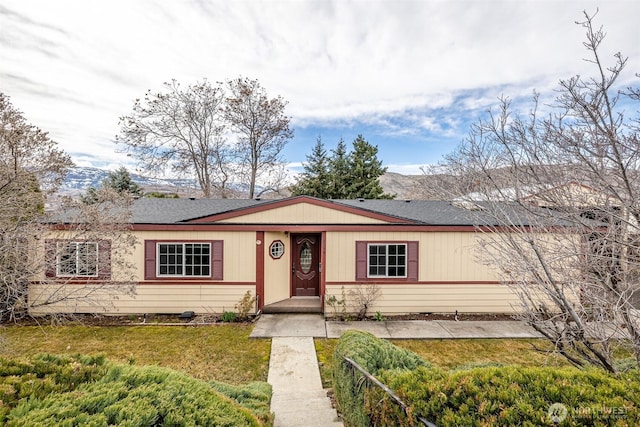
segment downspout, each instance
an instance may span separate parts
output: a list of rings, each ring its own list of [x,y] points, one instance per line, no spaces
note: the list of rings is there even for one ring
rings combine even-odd
[[[264,269],[265,271],[264,231],[256,231],[256,252],[255,254],[256,258],[255,275],[256,273],[255,281],[256,291],[257,312],[261,312],[265,300],[264,296],[265,278]]]
[[[324,316],[325,310],[325,305],[326,283],[326,270],[327,266],[326,259],[326,231],[322,231],[321,236],[321,245],[320,268],[320,279],[319,290],[321,306],[321,312]]]

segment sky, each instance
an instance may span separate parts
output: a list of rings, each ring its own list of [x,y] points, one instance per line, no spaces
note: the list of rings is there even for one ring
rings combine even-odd
[[[436,164],[465,138],[471,125],[497,104],[499,96],[507,96],[526,113],[534,90],[550,101],[559,80],[576,75],[593,75],[584,46],[584,29],[575,22],[598,10],[595,22],[608,32],[601,53],[605,62],[613,65],[613,54],[619,51],[629,58],[621,84],[628,85],[640,70],[640,0],[573,1],[569,0],[475,0],[471,1],[419,0],[273,0],[267,1],[239,0],[3,0],[0,4],[0,89],[31,123],[48,132],[77,165],[112,169],[133,164],[114,142],[120,117],[131,112],[134,100],[174,79],[186,86],[201,80],[224,81],[242,76],[259,80],[270,96],[283,96],[295,135],[282,154],[296,172],[319,136],[330,152],[341,138],[349,145],[359,133],[379,149],[378,156],[392,173],[417,174],[424,165]]]

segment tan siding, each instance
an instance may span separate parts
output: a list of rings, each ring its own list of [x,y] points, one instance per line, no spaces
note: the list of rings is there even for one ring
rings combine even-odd
[[[133,258],[136,270],[134,280],[144,281],[144,240],[173,241],[202,240],[224,240],[224,281],[213,284],[173,284],[164,280],[161,284],[141,284],[136,287],[137,296],[119,295],[116,300],[111,293],[101,291],[99,285],[91,285],[83,288],[97,291],[91,297],[91,301],[72,299],[67,303],[60,303],[32,310],[35,315],[50,312],[92,312],[114,314],[145,313],[180,313],[186,310],[192,310],[198,313],[220,313],[226,310],[232,310],[248,289],[255,295],[255,284],[239,285],[235,283],[254,283],[256,279],[256,244],[254,232],[163,231],[136,231],[138,242],[133,251]],[[31,284],[29,297],[31,302],[41,300],[54,292],[72,295],[83,293],[81,285],[43,285]],[[50,238],[64,238],[64,233],[52,232]],[[41,253],[45,251],[41,243]],[[226,281],[234,284],[224,285]]]
[[[136,280],[144,281],[144,240],[176,240],[180,241],[195,240],[224,240],[224,282],[254,282],[256,277],[255,263],[255,232],[232,232],[164,231],[140,231],[135,233],[139,241],[134,253],[137,273]]]
[[[301,203],[293,205],[287,206],[219,221],[221,223],[243,223],[266,224],[332,224],[336,223],[347,224],[367,224],[386,223],[383,221],[336,210],[307,203]]]
[[[513,307],[517,305],[518,299],[506,285],[478,285],[474,284],[464,285],[393,285],[379,285],[381,295],[373,307],[369,309],[368,314],[374,314],[377,310],[384,314],[415,313],[452,313],[456,311],[463,313],[513,313]],[[334,294],[339,301],[342,297],[342,285],[329,285],[327,289],[327,297]],[[347,303],[353,313],[358,310],[352,306],[353,297],[348,293],[360,285],[344,285]],[[332,315],[332,309],[327,307],[326,315]]]
[[[82,240],[81,232],[75,231],[48,230],[45,235],[33,241],[34,249],[32,256],[31,264],[46,267],[45,250],[45,241],[50,239],[57,240]],[[135,250],[128,248],[123,252],[123,244],[118,246],[112,245],[110,254],[112,266],[129,264],[137,256]],[[111,279],[114,281],[127,281],[131,280],[131,271],[124,271],[117,268],[112,268],[111,273]],[[31,277],[31,281],[38,282],[45,280],[45,267],[40,270]],[[123,262],[121,258],[117,258],[125,256],[130,258]],[[134,280],[137,280],[138,271],[137,265]],[[142,245],[142,241],[138,238],[138,245]],[[104,254],[99,254],[99,256],[104,256]]]
[[[480,237],[477,233],[463,232],[430,232],[426,233],[414,232],[329,232],[327,236],[327,282],[333,282],[342,281],[347,282],[355,280],[355,241],[418,241],[420,257],[419,272],[419,281],[496,281],[497,277],[490,268],[478,262],[476,258],[478,247],[476,239]]]
[[[265,267],[264,288],[264,305],[269,304],[286,299],[290,297],[290,267],[291,263],[290,258],[291,256],[289,236],[279,232],[266,232],[264,236],[265,243],[264,246]],[[285,254],[279,259],[273,259],[269,254],[269,246],[274,240],[279,240],[283,242],[285,247]]]
[[[219,314],[225,311],[235,311],[234,307],[248,290],[255,296],[255,286],[247,285],[138,285],[135,296],[120,295],[115,299],[103,292],[100,292],[105,302],[101,307],[81,301],[70,301],[63,304],[55,304],[32,310],[32,314],[36,315],[53,312],[72,313],[138,314],[145,313],[181,313],[188,310],[194,311],[198,314]],[[53,291],[60,292],[73,291],[77,285],[68,285],[64,288],[44,285],[32,285],[30,292],[30,297],[33,302]]]
[[[489,267],[477,262],[478,239],[484,235],[470,232],[339,231],[326,233],[326,259],[325,270],[327,285],[327,296],[334,295],[340,300],[342,284],[348,290],[355,286],[355,241],[419,241],[419,283],[379,285],[384,293],[370,312],[380,311],[386,314],[416,312],[510,312],[517,298],[507,287],[495,284],[474,284],[468,282],[494,282],[500,279]],[[226,310],[232,310],[248,289],[255,295],[256,267],[256,232],[224,231],[136,231],[138,241],[133,254],[137,268],[136,280],[144,282],[144,240],[184,241],[189,240],[224,240],[224,281],[216,284],[173,284],[169,282],[138,285],[136,297],[120,296],[106,312],[114,314],[143,313],[179,313],[186,310],[193,310],[199,313],[220,313]],[[290,297],[290,238],[282,232],[265,232],[262,244],[264,259],[264,305],[279,301]],[[290,222],[284,215],[312,222],[344,222],[350,220],[364,222],[362,217],[315,206],[302,204],[274,210],[280,222]],[[83,303],[72,303],[65,306],[53,306],[33,312],[40,313],[49,310],[64,312],[105,312],[94,305]],[[285,245],[285,255],[276,261],[269,256],[269,245],[273,240],[281,240]],[[37,300],[39,291],[50,292],[55,288],[42,285],[33,285],[30,294],[30,301]],[[77,285],[68,285],[67,290],[76,290]],[[101,295],[104,301],[111,301],[109,295]]]

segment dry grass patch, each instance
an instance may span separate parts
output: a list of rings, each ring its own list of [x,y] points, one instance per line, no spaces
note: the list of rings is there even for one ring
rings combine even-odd
[[[417,354],[434,365],[444,369],[450,369],[470,364],[478,364],[494,362],[506,364],[516,364],[524,366],[570,366],[562,356],[546,354],[535,350],[533,346],[550,351],[551,346],[546,340],[538,339],[461,339],[459,340],[391,340],[393,344],[411,351]]]
[[[173,368],[200,379],[221,381],[233,384],[242,384],[253,381],[266,381],[271,341],[248,339],[253,326],[242,324],[221,324],[209,326],[119,326],[115,327],[75,326],[38,327],[34,326],[12,326],[4,328],[1,332],[5,340],[0,352],[1,357],[22,358],[39,353],[66,354],[103,354],[111,361],[134,363],[138,365],[155,365]]]

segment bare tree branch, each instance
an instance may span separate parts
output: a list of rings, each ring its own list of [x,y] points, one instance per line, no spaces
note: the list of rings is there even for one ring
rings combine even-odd
[[[600,29],[594,29],[593,16],[585,13],[585,20],[578,23],[586,29],[586,46],[596,71],[596,78],[574,77],[560,81],[557,98],[546,118],[538,114],[538,93],[534,94],[532,111],[525,117],[513,111],[509,98],[501,98],[497,112],[489,111],[488,118],[473,125],[468,138],[438,169],[456,177],[441,192],[456,200],[478,205],[477,213],[484,261],[499,270],[504,282],[519,296],[521,317],[554,344],[555,349],[576,366],[593,365],[615,372],[614,353],[619,346],[627,347],[635,356],[640,367],[640,329],[637,298],[640,293],[640,156],[638,117],[627,118],[620,102],[623,96],[628,102],[640,100],[638,88],[628,88],[625,93],[617,88],[617,81],[628,60],[620,54],[614,55],[614,65],[606,68],[599,54],[599,47],[606,34]]]
[[[265,181],[267,187],[278,189],[282,188],[285,176],[282,169],[283,161],[281,157],[282,151],[287,143],[293,136],[293,132],[289,127],[290,118],[283,113],[287,103],[279,96],[275,98],[269,99],[265,90],[258,81],[245,78],[239,78],[227,82],[227,87],[229,92],[224,109],[225,117],[231,129],[237,136],[235,147],[236,154],[241,169],[240,173],[249,185],[249,198],[255,198],[257,184],[261,181]]]
[[[134,156],[145,170],[153,172],[164,172],[167,167],[174,173],[183,176],[194,176],[205,197],[211,197],[216,189],[225,197],[231,172],[232,152],[225,139],[226,125],[220,111],[225,97],[221,85],[214,86],[206,80],[182,89],[176,79],[169,83],[165,83],[165,92],[155,94],[148,91],[143,100],[136,99],[131,114],[120,118],[120,132],[116,137],[116,141],[124,146],[124,150]]]

